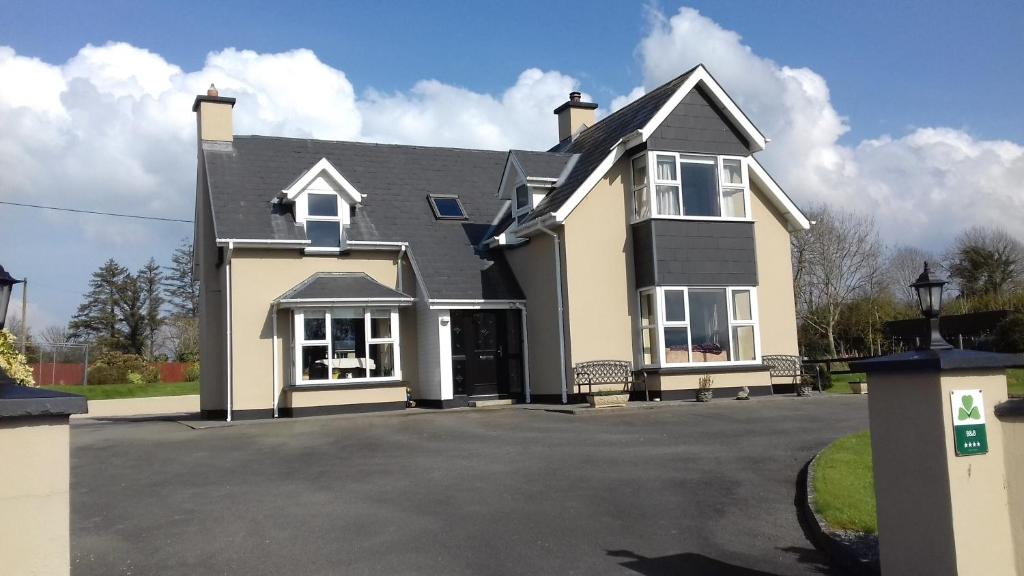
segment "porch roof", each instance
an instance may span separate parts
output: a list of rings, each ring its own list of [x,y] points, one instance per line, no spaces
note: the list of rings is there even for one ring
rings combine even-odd
[[[384,285],[371,278],[366,273],[334,272],[317,272],[277,298],[274,302],[282,307],[291,307],[324,305],[343,306],[384,305],[395,306],[410,305],[415,301],[413,297]]]

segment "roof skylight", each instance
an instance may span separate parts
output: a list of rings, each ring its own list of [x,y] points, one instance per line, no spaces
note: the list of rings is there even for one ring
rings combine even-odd
[[[436,219],[441,220],[462,220],[467,219],[465,211],[458,197],[454,195],[439,195],[433,194],[428,196],[428,200],[434,213]]]

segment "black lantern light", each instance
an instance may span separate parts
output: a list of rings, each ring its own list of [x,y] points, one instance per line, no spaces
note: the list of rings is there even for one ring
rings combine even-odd
[[[13,285],[22,282],[22,280],[18,280],[11,276],[4,270],[3,266],[0,266],[0,329],[4,328],[5,321],[7,313]]]
[[[923,272],[911,286],[916,290],[922,315],[929,320],[929,349],[953,349],[951,345],[942,338],[939,329],[939,318],[941,311],[943,291],[944,285],[948,283],[943,279],[933,275],[925,261]]]

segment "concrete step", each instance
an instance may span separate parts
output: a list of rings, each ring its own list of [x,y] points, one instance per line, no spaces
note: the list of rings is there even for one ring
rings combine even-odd
[[[516,400],[510,399],[487,399],[485,400],[472,400],[468,401],[468,406],[471,407],[483,408],[483,407],[506,406],[514,404]]]

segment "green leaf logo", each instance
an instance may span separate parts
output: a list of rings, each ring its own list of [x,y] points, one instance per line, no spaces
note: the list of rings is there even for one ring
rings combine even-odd
[[[958,412],[958,420],[980,419],[980,411],[974,404],[973,397],[969,395],[962,396],[962,406]]]

